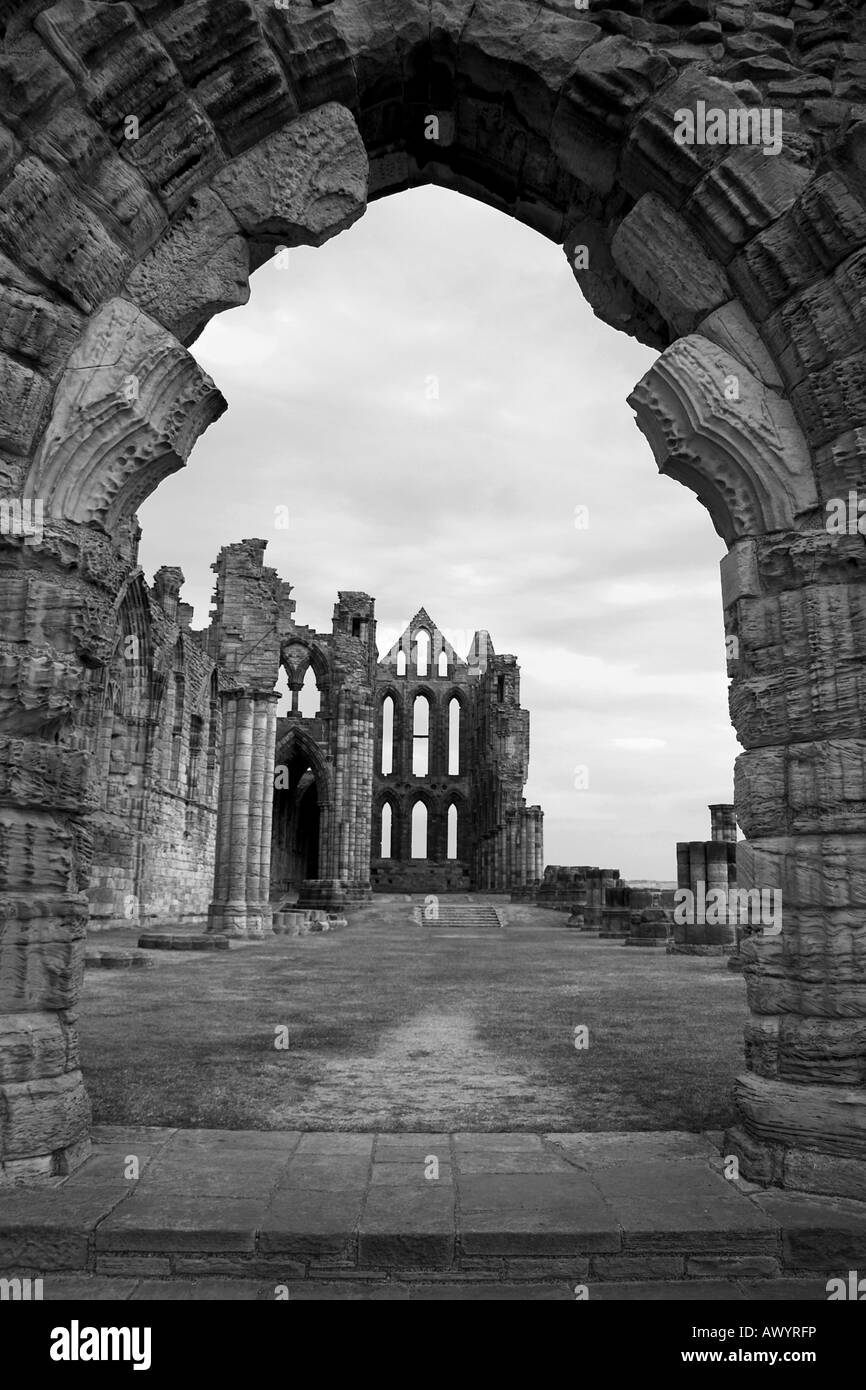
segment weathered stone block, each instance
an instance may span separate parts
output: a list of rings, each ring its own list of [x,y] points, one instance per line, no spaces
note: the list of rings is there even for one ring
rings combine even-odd
[[[89,313],[121,284],[131,265],[131,257],[111,237],[93,212],[69,190],[61,178],[40,161],[28,155],[16,167],[11,180],[0,193],[0,241],[13,258],[65,292],[80,308]]]
[[[303,116],[234,161],[213,180],[212,186],[246,234],[290,245],[320,245],[362,215],[366,201],[367,159],[354,122],[346,109],[331,103]]]

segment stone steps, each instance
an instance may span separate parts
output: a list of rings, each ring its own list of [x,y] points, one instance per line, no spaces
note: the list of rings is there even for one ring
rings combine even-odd
[[[421,920],[424,927],[463,929],[486,929],[501,930],[502,923],[497,909],[488,903],[453,903],[439,898],[436,907],[436,917],[426,916],[426,909],[421,907]]]
[[[757,1188],[724,1178],[722,1154],[707,1136],[679,1133],[534,1135],[527,1133],[390,1134],[202,1131],[102,1126],[92,1156],[69,1177],[38,1188],[7,1187],[0,1201],[0,1276],[46,1279],[49,1298],[60,1279],[127,1280],[131,1297],[161,1281],[173,1282],[171,1297],[218,1297],[192,1291],[196,1283],[237,1280],[239,1297],[274,1298],[279,1285],[314,1299],[325,1284],[353,1298],[359,1285],[452,1287],[450,1297],[483,1297],[476,1289],[498,1286],[518,1297],[531,1287],[569,1290],[568,1297],[629,1298],[638,1287],[650,1298],[827,1299],[827,1280],[866,1270],[866,1203]],[[129,1178],[130,1155],[138,1161],[138,1177]]]

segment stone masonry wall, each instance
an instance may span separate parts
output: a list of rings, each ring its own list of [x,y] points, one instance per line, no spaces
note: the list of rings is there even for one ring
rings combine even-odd
[[[203,646],[203,636],[190,631],[191,609],[177,600],[183,577],[177,569],[162,569],[152,591],[138,570],[119,602],[113,659],[91,693],[89,726],[100,774],[89,894],[91,927],[205,916],[212,894],[219,764],[220,719],[216,668]]]

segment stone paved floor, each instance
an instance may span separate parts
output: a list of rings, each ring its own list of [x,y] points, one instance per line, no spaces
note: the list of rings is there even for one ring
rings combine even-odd
[[[379,1134],[102,1128],[89,1160],[73,1175],[49,1188],[0,1189],[0,1274],[43,1276],[46,1298],[277,1298],[443,1298],[575,1298],[578,1285],[592,1298],[730,1299],[825,1298],[826,1280],[866,1266],[866,1203],[768,1192],[724,1179],[720,1152],[710,1137],[679,1133],[605,1134]]]

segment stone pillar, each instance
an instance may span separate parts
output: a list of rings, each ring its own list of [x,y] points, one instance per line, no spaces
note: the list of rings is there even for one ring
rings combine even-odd
[[[61,534],[47,523],[40,543],[0,534],[0,609],[3,631],[0,690],[0,1181],[35,1181],[71,1171],[89,1150],[90,1107],[80,1068],[76,1011],[83,978],[88,906],[86,894],[92,843],[89,819],[98,802],[94,773],[95,729],[87,726],[90,697],[99,686],[115,638],[114,602],[130,567],[104,537],[87,527],[65,526]]]
[[[237,690],[223,693],[223,750],[213,900],[209,909],[208,931],[244,937],[260,937],[270,924],[269,889],[276,705],[279,697],[273,692],[248,693]]]
[[[262,933],[266,934],[272,926],[273,917],[270,899],[270,871],[272,851],[274,790],[273,776],[276,741],[277,711],[280,696],[274,692],[259,696],[259,734],[263,748],[263,764],[261,776],[261,786],[258,881]]]
[[[721,841],[735,844],[737,840],[737,825],[735,807],[733,803],[725,803],[721,804],[711,804],[708,808],[711,814],[711,839],[716,842]]]
[[[543,821],[543,812],[538,808],[535,815],[535,857],[534,876],[536,880],[541,881],[544,871]]]
[[[740,1174],[752,1180],[818,1192],[866,1197],[866,719],[866,549],[860,536],[829,536],[824,531],[773,536],[736,543],[722,565],[725,623],[731,657],[731,714],[745,752],[737,759],[735,781],[737,819],[747,839],[737,846],[738,888],[781,891],[781,914],[741,944],[751,1019],[746,1029],[746,1070],[734,1087],[739,1120],[726,1139],[727,1151],[740,1155]]]

